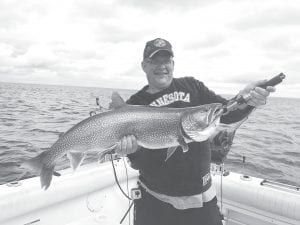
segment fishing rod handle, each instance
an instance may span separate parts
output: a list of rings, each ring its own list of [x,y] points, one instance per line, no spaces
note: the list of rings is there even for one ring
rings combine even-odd
[[[246,95],[241,95],[237,97],[235,101],[229,105],[227,105],[225,109],[223,114],[225,115],[229,113],[231,111],[235,109],[241,105],[247,103],[247,102],[251,97],[251,95],[249,94],[244,94]],[[276,76],[262,84],[257,87],[260,87],[265,89],[269,86],[275,86],[283,81],[284,78],[285,80],[285,74],[281,73],[280,74]]]
[[[269,86],[273,86],[273,87],[282,82],[285,77],[286,77],[285,74],[281,73],[280,74],[276,76],[262,84],[257,87],[261,87],[261,88],[265,89]],[[250,93],[245,95],[240,95],[236,100],[237,103],[242,104],[247,102],[251,97]]]
[[[285,77],[286,77],[285,74],[281,73],[280,74],[274,77],[263,84],[258,86],[265,89],[269,86],[273,86],[273,87],[282,82]]]

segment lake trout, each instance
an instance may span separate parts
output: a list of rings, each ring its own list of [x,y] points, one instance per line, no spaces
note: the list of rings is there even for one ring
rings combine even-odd
[[[84,157],[84,153],[91,150],[96,150],[102,154],[110,152],[116,147],[118,142],[125,136],[132,135],[136,137],[139,146],[150,149],[154,149],[168,148],[166,160],[174,153],[178,146],[182,147],[183,152],[189,151],[187,143],[194,141],[202,142],[208,139],[215,131],[222,114],[223,107],[221,103],[215,103],[195,107],[181,108],[166,108],[147,106],[143,106],[127,105],[121,97],[116,92],[112,94],[111,110],[94,115],[78,123],[62,135],[59,138],[49,149],[43,152],[36,157],[24,162],[20,167],[35,171],[40,177],[42,188],[47,189],[50,185],[54,171],[55,165],[60,158],[67,154],[70,161],[71,167],[75,170],[81,163]]]

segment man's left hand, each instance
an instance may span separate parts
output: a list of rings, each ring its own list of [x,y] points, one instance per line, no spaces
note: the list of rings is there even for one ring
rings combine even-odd
[[[259,87],[258,86],[265,83],[268,80],[263,80],[255,82],[254,82],[246,86],[239,94],[245,95],[246,94],[250,94],[250,98],[247,102],[247,105],[258,107],[266,104],[266,103],[267,98],[271,92],[275,92],[276,91],[275,87],[269,86],[266,89]]]

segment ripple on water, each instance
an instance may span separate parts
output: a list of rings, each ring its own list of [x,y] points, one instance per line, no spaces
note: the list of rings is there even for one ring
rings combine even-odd
[[[45,130],[37,128],[33,128],[35,129],[31,129],[30,132],[46,133],[51,133],[52,134],[59,135],[63,132],[50,130]]]
[[[4,179],[14,179],[18,174],[18,169],[9,163],[19,163],[25,159],[35,156],[46,148],[52,145],[57,139],[58,135],[87,117],[89,112],[98,107],[95,103],[95,97],[99,97],[101,106],[108,106],[112,90],[96,88],[67,87],[42,85],[4,84],[0,83],[0,107],[0,124],[9,123],[0,128],[0,160],[6,164],[0,168],[0,183]],[[273,180],[280,180],[286,182],[298,182],[300,162],[300,132],[300,101],[292,99],[271,99],[265,107],[255,110],[237,131],[232,148],[225,163],[225,167],[229,167],[234,171]],[[65,158],[57,164],[59,169],[69,167],[69,163]],[[119,91],[126,99],[135,91]],[[96,155],[86,159],[84,164],[96,159]],[[243,164],[243,156],[247,158]]]

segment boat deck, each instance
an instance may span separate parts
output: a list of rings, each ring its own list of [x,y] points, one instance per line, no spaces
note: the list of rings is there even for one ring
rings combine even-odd
[[[122,194],[115,182],[111,164],[108,162],[101,164],[93,164],[85,165],[74,173],[70,169],[62,171],[62,177],[54,177],[51,185],[49,189],[45,191],[40,188],[40,182],[38,177],[27,179],[22,181],[17,185],[0,185],[0,225],[62,225],[105,224],[110,225],[119,224],[129,206],[130,202]],[[240,174],[234,173],[224,176],[217,172],[212,172],[213,183],[218,193],[218,199],[225,219],[224,224],[229,225],[300,225],[300,191],[295,187],[269,182],[265,182],[261,179],[252,177],[244,177]],[[131,188],[136,187],[137,171],[131,169],[127,166],[128,172],[127,176],[124,167],[124,163],[121,159],[119,162],[114,161],[120,183],[124,190],[129,192]],[[132,224],[132,209],[131,214],[123,222],[124,225]]]

